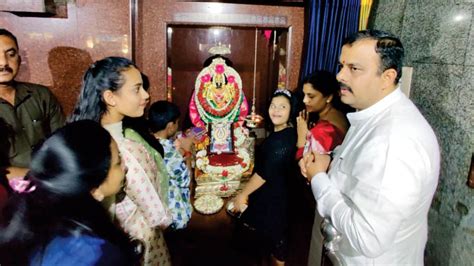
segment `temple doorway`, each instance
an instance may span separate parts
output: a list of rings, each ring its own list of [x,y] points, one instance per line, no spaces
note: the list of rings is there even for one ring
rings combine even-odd
[[[272,92],[278,87],[283,88],[287,87],[287,77],[286,73],[288,28],[269,28],[214,26],[167,25],[167,68],[168,72],[167,85],[167,98],[178,105],[183,115],[182,126],[187,129],[190,125],[188,113],[189,102],[195,87],[196,78],[208,59],[218,54],[230,60],[233,68],[239,73],[242,80],[242,86],[250,108],[254,95],[256,100],[255,107],[258,114],[265,114],[267,109],[267,100]],[[260,123],[256,131],[261,134],[265,123]],[[255,81],[255,95],[252,94]]]

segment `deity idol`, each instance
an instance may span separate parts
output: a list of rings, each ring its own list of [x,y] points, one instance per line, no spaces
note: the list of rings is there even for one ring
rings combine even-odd
[[[190,110],[190,117],[193,124],[198,127],[206,127],[207,123],[228,122],[232,123],[239,122],[240,126],[248,113],[248,105],[244,94],[242,90],[242,83],[239,75],[232,67],[228,66],[222,57],[218,57],[213,59],[210,65],[202,70],[199,74],[195,84],[195,90],[189,106]]]

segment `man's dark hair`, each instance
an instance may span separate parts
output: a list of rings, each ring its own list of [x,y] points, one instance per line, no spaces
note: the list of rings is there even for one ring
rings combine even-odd
[[[12,39],[14,42],[17,48],[19,49],[19,47],[17,39],[11,32],[5,29],[1,28],[0,29],[0,36],[6,36]]]
[[[397,37],[391,33],[378,30],[363,30],[350,35],[344,40],[343,45],[351,45],[357,41],[365,39],[376,40],[377,42],[375,51],[379,56],[381,60],[381,64],[379,67],[380,74],[381,73],[388,69],[395,69],[397,72],[397,76],[394,83],[398,83],[401,77],[402,73],[402,65],[404,54],[404,49],[402,44],[398,37]]]

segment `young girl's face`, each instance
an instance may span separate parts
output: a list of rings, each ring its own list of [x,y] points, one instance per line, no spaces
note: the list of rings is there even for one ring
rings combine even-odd
[[[111,162],[108,173],[107,177],[104,181],[99,187],[100,190],[105,197],[109,196],[114,195],[120,190],[123,185],[126,170],[123,162],[120,156],[117,144],[112,138],[111,145]]]
[[[149,100],[149,94],[144,90],[142,78],[140,72],[134,67],[129,67],[121,72],[123,78],[125,82],[121,88],[114,92],[115,108],[121,115],[131,117],[139,117],[144,114],[144,110]]]
[[[282,126],[287,124],[290,116],[290,109],[291,111],[290,103],[289,99],[288,99],[284,96],[277,96],[272,99],[269,109],[269,115],[274,127]]]

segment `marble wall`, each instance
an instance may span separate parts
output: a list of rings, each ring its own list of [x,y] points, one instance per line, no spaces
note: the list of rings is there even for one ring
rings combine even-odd
[[[267,27],[272,28],[278,27],[288,29],[287,66],[287,86],[292,89],[297,87],[301,62],[304,34],[304,9],[300,7],[270,6],[232,4],[163,0],[161,7],[156,9],[156,0],[142,0],[138,6],[137,32],[136,55],[136,62],[150,78],[150,83],[154,86],[150,90],[151,97],[155,99],[164,98],[166,89],[167,50],[166,43],[168,26],[179,25],[229,26],[254,28],[256,26],[263,28]]]
[[[166,98],[167,59],[166,34],[167,25],[223,25],[254,28],[253,27],[287,28],[289,37],[288,50],[288,88],[297,88],[303,43],[304,27],[304,7],[266,6],[160,0],[159,5],[157,0],[54,0],[60,14],[16,13],[0,11],[0,27],[8,29],[18,37],[22,64],[17,80],[42,84],[50,87],[61,103],[67,115],[71,112],[76,101],[83,73],[92,62],[107,56],[122,56],[135,60],[139,68],[149,77],[151,85],[150,92],[153,101]],[[26,3],[17,7],[28,7]],[[4,10],[0,4],[0,10]]]
[[[107,56],[116,56],[131,57],[130,32],[130,0],[103,0],[99,1],[85,0],[77,0],[75,1],[67,1],[67,7],[61,12],[65,15],[60,17],[50,16],[41,16],[37,14],[0,12],[0,27],[7,29],[16,35],[19,43],[22,62],[17,80],[42,84],[51,88],[53,92],[58,98],[67,114],[71,112],[76,101],[83,73],[92,62]]]
[[[474,34],[473,19],[474,1],[470,0],[447,1],[443,0],[381,0],[376,3],[369,27],[393,32],[399,36],[404,44],[406,51],[405,65],[414,68],[411,91],[411,97],[430,123],[437,134],[441,148],[442,162],[438,188],[429,215],[429,237],[426,252],[426,265],[474,265],[474,253],[472,252],[474,243],[474,190],[469,188],[466,183],[474,147],[473,135],[474,131],[474,91],[472,87],[474,83]]]

